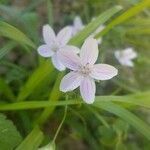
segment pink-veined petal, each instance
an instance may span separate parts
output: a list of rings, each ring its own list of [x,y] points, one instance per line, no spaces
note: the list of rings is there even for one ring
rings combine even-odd
[[[80,92],[83,99],[86,103],[91,104],[94,102],[96,89],[95,83],[93,79],[87,77],[86,79],[86,77],[81,81],[80,88]]]
[[[53,51],[51,51],[50,47],[48,45],[44,44],[44,45],[39,46],[37,50],[40,55],[44,57],[50,57],[54,54]]]
[[[107,80],[112,78],[118,74],[118,70],[114,67],[110,65],[106,64],[96,64],[95,66],[94,64],[91,74],[89,75],[95,79],[100,80]]]
[[[78,52],[79,54],[80,50],[78,47],[70,45],[66,45],[62,47],[61,46],[60,50],[65,50],[70,51],[77,54]]]
[[[80,59],[78,55],[70,50],[60,50],[58,53],[59,58],[63,65],[68,68],[72,70],[77,70],[79,68],[80,64]]]
[[[71,72],[64,76],[62,80],[61,79],[60,87],[60,91],[67,92],[67,91],[71,91],[75,89],[79,86],[82,79],[82,76],[81,75],[77,73],[72,71],[73,72]]]
[[[66,45],[71,38],[72,36],[72,27],[68,26],[66,28],[65,26],[62,30],[61,29],[57,35],[57,40],[59,43],[59,44],[63,46]]]
[[[46,44],[50,46],[53,45],[56,41],[56,36],[54,30],[48,25],[44,25],[43,28],[43,37]]]
[[[90,64],[94,64],[96,62],[98,55],[98,47],[97,40],[92,38],[87,38],[83,44],[82,49],[81,47],[80,55],[83,66],[84,65],[88,63]]]
[[[55,53],[52,57],[52,62],[56,69],[59,69],[57,70],[61,71],[65,70],[65,66],[62,64],[59,58],[57,53]]]

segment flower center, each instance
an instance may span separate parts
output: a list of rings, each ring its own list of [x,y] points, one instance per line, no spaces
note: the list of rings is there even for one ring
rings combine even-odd
[[[80,66],[79,71],[78,69],[79,73],[80,73],[84,76],[88,76],[91,72],[91,70],[92,66],[89,64],[84,65],[86,66]]]
[[[55,45],[52,46],[52,51],[54,52],[58,51],[59,47],[56,43]]]

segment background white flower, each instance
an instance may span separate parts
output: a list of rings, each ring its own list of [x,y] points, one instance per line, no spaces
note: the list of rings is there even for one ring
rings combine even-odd
[[[73,36],[77,34],[79,32],[85,27],[80,16],[76,16],[74,19],[72,29],[72,34]],[[94,38],[95,35],[102,31],[105,27],[104,25],[100,25],[95,31],[96,32],[94,32],[88,37],[90,38]],[[98,44],[101,44],[102,40],[102,38],[98,38],[100,39],[97,39]],[[91,19],[94,20],[95,20],[95,18]]]
[[[75,35],[84,28],[84,25],[82,21],[80,16],[76,16],[74,19],[72,29],[72,35],[74,36]]]
[[[75,89],[80,86],[80,92],[83,99],[86,103],[90,104],[94,102],[96,89],[95,83],[95,79],[98,80],[107,80],[117,75],[118,71],[117,69],[110,65],[106,64],[94,64],[96,61],[98,57],[98,45],[96,40],[92,38],[87,38],[89,39],[86,39],[82,47],[81,46],[80,57],[76,54],[71,52],[72,51],[61,51],[61,53],[60,58],[63,64],[68,68],[72,70],[71,72],[64,76],[64,77],[61,82],[60,86],[60,90],[64,92],[71,91]]]
[[[118,51],[120,50],[115,51],[114,56],[115,54],[116,59],[118,60],[121,65],[132,67],[134,66],[134,64],[132,60],[133,59],[137,57],[137,53],[131,48],[127,48],[125,49],[121,51],[122,50]]]
[[[41,56],[46,57],[52,57],[52,62],[55,67],[59,70],[61,71],[66,69],[65,68],[65,67],[61,62],[58,55],[59,51],[61,51],[63,49],[70,49],[74,51],[78,50],[77,49],[77,48],[73,46],[67,45],[67,43],[70,39],[72,35],[72,28],[69,26],[65,27],[61,30],[59,32],[56,37],[54,30],[48,25],[44,25],[46,26],[43,26],[43,36],[45,44],[42,45],[38,47],[38,52]]]

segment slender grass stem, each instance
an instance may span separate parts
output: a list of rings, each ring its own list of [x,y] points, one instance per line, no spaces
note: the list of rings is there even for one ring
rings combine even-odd
[[[67,105],[65,106],[64,115],[60,124],[58,128],[52,141],[52,143],[55,143],[57,137],[64,122],[67,114]]]

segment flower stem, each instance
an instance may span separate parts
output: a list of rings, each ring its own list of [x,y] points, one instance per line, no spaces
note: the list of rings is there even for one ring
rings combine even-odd
[[[58,128],[52,141],[52,143],[55,143],[57,137],[64,122],[67,114],[67,105],[65,106],[64,115],[60,124]]]

